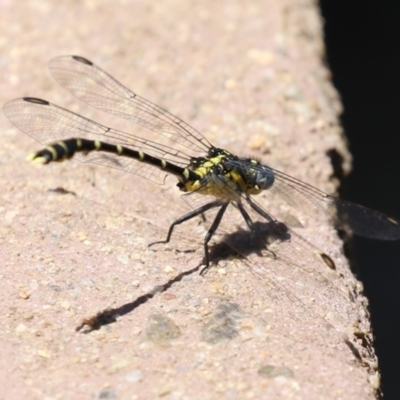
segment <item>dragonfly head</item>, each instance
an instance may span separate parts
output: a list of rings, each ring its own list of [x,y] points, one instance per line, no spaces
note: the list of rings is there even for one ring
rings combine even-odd
[[[270,188],[273,184],[274,182],[274,174],[272,170],[268,166],[261,164],[258,163],[255,168],[254,167],[252,173],[253,177],[254,185],[258,186],[261,190],[266,190]]]

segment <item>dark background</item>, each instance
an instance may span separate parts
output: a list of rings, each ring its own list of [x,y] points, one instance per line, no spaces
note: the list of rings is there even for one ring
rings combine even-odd
[[[342,121],[354,159],[353,172],[346,180],[341,194],[346,198],[400,219],[400,1],[342,0],[319,0],[325,23],[325,39],[327,50],[328,63],[333,73],[333,82],[341,95],[345,110],[342,116]],[[376,348],[382,375],[382,388],[385,399],[400,399],[400,242],[383,242],[357,238],[354,241],[354,256],[359,278],[363,281],[366,295],[369,299],[372,322],[376,338]]]

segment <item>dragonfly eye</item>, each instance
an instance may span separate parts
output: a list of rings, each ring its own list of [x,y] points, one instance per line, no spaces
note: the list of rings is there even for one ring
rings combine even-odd
[[[260,165],[256,172],[255,177],[255,184],[261,188],[259,189],[266,190],[268,189],[273,185],[274,181],[274,174],[272,170],[269,167]]]

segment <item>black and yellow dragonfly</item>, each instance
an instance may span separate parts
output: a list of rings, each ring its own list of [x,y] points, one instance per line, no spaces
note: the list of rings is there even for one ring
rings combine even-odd
[[[228,208],[232,208],[239,212],[253,237],[261,237],[257,228],[258,222],[279,223],[253,198],[266,190],[280,196],[291,205],[310,216],[324,215],[336,228],[348,230],[358,235],[375,239],[388,240],[400,240],[400,222],[381,213],[327,194],[293,177],[272,168],[254,159],[235,155],[226,150],[214,146],[196,130],[169,112],[134,93],[90,61],[80,56],[61,56],[51,60],[49,66],[52,75],[61,85],[81,100],[98,109],[126,119],[152,131],[163,140],[154,141],[105,126],[42,99],[27,97],[11,100],[4,105],[3,111],[11,122],[46,147],[29,155],[28,159],[36,163],[47,164],[54,161],[62,161],[74,158],[80,161],[109,166],[141,176],[158,184],[164,184],[167,174],[177,177],[179,190],[185,193],[184,198],[194,209],[173,222],[169,229],[165,242],[169,242],[175,226],[214,209],[215,213],[204,240],[205,264],[207,269],[210,261],[208,243],[218,228]],[[278,239],[283,230],[271,231]],[[204,198],[200,204],[193,199]],[[321,253],[326,263],[330,263]]]

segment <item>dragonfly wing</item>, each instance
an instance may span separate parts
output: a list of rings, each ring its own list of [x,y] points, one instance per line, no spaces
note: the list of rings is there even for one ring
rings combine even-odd
[[[50,60],[49,68],[54,78],[65,88],[81,100],[98,109],[128,120],[153,131],[197,153],[206,152],[211,145],[199,132],[179,118],[173,115],[164,109],[141,97],[131,91],[107,73],[87,59],[77,56],[61,56]]]
[[[102,141],[107,143],[118,144],[128,147],[134,150],[140,150],[147,154],[163,159],[180,166],[185,166],[191,161],[188,157],[169,147],[120,131],[107,127],[70,111],[41,99],[29,98],[20,98],[8,102],[3,106],[3,111],[13,124],[44,145],[48,145],[54,142],[72,138],[79,138]],[[74,157],[82,162],[98,164],[123,170],[146,178],[159,184],[163,184],[167,173],[154,166],[129,158],[119,156],[115,154],[98,152],[92,152],[87,154],[77,153]]]
[[[379,212],[372,210],[360,205],[329,195],[295,178],[271,168],[274,173],[275,181],[269,191],[276,194],[293,207],[317,220],[321,220],[326,219],[337,228],[348,230],[357,235],[369,238],[383,240],[396,240],[400,239],[400,223],[397,221]]]

